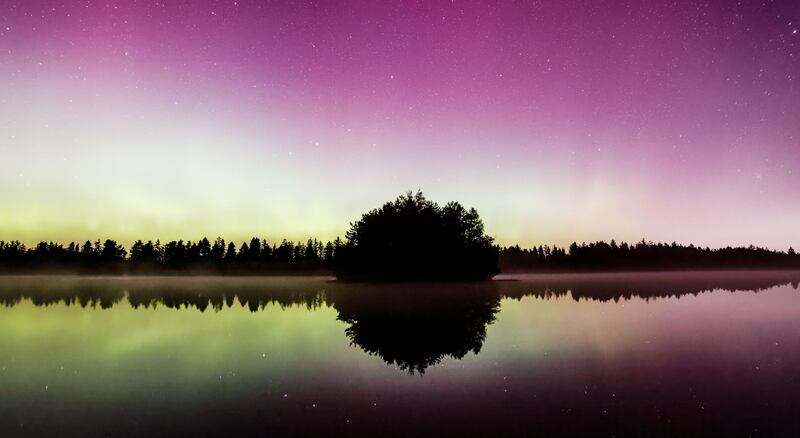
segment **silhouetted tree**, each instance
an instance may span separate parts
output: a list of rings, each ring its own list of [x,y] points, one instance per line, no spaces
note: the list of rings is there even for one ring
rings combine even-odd
[[[246,242],[243,242],[239,250],[238,257],[240,261],[244,261],[248,260],[250,255],[250,251],[249,247]]]
[[[290,242],[283,240],[279,246],[274,250],[273,254],[276,261],[284,263],[292,262],[294,251],[294,245]]]
[[[335,252],[334,247],[334,246],[331,242],[327,242],[324,249],[324,261],[329,263],[333,260]]]
[[[315,261],[319,259],[317,251],[317,247],[318,243],[315,239],[308,239],[305,249],[303,257],[306,261]]]
[[[477,280],[490,278],[498,272],[498,250],[491,237],[485,235],[482,222],[474,209],[467,210],[454,201],[442,207],[424,198],[422,192],[408,193],[367,213],[358,221],[352,224],[346,235],[347,243],[336,252],[335,267],[336,275],[341,278],[400,280]]]
[[[236,260],[237,256],[235,244],[231,241],[228,245],[227,250],[225,254],[225,261],[228,263],[232,263]]]
[[[298,242],[294,247],[293,249],[292,260],[297,261],[302,261],[304,258],[305,250],[305,246],[300,242]]]
[[[197,244],[197,252],[200,258],[207,258],[211,256],[212,251],[212,247],[210,241],[204,236]]]
[[[272,259],[273,249],[267,241],[265,238],[263,241],[263,245],[261,253],[261,258],[262,262],[267,263],[268,263],[273,260]]]
[[[146,268],[153,269],[161,262],[160,255],[156,250],[155,245],[150,241],[144,244],[141,240],[137,240],[131,247],[130,260],[134,267],[138,269]]]
[[[217,237],[213,244],[211,248],[211,256],[218,264],[221,263],[225,256],[225,248],[226,250],[225,240],[220,237]]]
[[[257,262],[260,257],[261,253],[261,239],[253,237],[251,240],[249,248],[249,252],[248,259],[253,262]]]

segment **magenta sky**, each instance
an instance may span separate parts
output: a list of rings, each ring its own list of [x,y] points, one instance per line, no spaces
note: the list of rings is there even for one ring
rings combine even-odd
[[[0,238],[25,240],[185,238],[219,234],[236,239],[257,235],[269,238],[342,235],[348,223],[365,210],[408,189],[422,188],[435,201],[458,200],[481,211],[488,229],[501,243],[540,244],[599,239],[675,241],[714,246],[751,243],[783,249],[800,243],[800,3],[794,1],[537,1],[347,2],[167,1],[3,1],[0,7]]]

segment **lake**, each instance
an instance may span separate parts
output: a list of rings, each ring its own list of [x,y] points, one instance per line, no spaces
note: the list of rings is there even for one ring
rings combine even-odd
[[[197,277],[101,278],[66,276],[0,277],[0,436],[263,435],[314,434],[337,435],[632,435],[797,435],[800,431],[800,271],[603,274],[550,274],[499,276],[495,281],[470,284],[346,284],[319,277]]]

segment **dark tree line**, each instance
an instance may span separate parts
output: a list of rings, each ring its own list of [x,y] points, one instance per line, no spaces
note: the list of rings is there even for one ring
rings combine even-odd
[[[255,238],[237,244],[217,237],[213,242],[205,238],[196,241],[136,241],[127,249],[114,240],[62,244],[51,242],[41,242],[30,248],[18,241],[0,241],[0,273],[37,272],[43,271],[88,273],[137,274],[186,272],[191,273],[240,274],[283,273],[331,273],[338,256],[350,256],[343,263],[353,264],[352,255],[347,253],[348,244],[339,239],[324,244],[316,238],[297,243],[285,240],[272,244],[263,239]],[[643,241],[633,244],[612,242],[574,243],[567,248],[544,246],[521,249],[518,245],[499,249],[500,268],[505,272],[658,270],[689,269],[800,269],[800,255],[792,248],[785,252],[756,247],[728,247],[715,249],[687,245],[656,243]],[[417,252],[426,269],[433,269],[437,266],[454,270],[467,266],[458,257],[458,252],[443,252],[421,241],[405,246],[401,242],[414,242],[407,239],[399,239],[391,244],[394,248],[380,248],[383,260],[393,263],[401,256],[411,257],[414,244],[423,245]],[[482,242],[479,247],[490,248],[490,242]],[[373,253],[367,260],[377,257]]]
[[[50,271],[100,273],[170,273],[174,272],[207,273],[256,274],[260,273],[327,272],[342,242],[338,239],[324,244],[316,239],[310,239],[305,243],[285,240],[271,245],[265,239],[253,238],[238,245],[218,237],[212,242],[205,237],[197,241],[171,241],[166,243],[136,240],[128,250],[114,240],[110,240],[80,243],[72,242],[67,245],[51,242],[41,242],[33,247],[27,247],[18,241],[0,242],[0,272],[25,272]]]
[[[502,248],[500,255],[500,264],[504,271],[586,271],[705,269],[773,269],[800,268],[800,257],[792,247],[785,252],[752,246],[746,247],[728,247],[716,249],[698,247],[693,245],[654,243],[643,240],[634,244],[623,242],[619,244],[612,240],[609,244],[603,241],[578,244],[574,242],[567,248],[541,246],[525,249],[515,246]]]

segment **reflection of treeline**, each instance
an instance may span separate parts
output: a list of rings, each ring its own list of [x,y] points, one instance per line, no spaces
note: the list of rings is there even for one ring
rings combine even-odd
[[[628,270],[723,269],[791,268],[800,268],[800,257],[792,247],[786,252],[772,250],[753,246],[745,247],[728,247],[716,249],[698,247],[693,245],[670,244],[641,241],[634,244],[623,242],[618,244],[613,240],[609,243],[601,241],[590,243],[573,243],[566,249],[557,247],[541,246],[525,249],[515,246],[502,248],[500,254],[500,265],[504,272],[535,271]]]
[[[338,239],[324,244],[316,239],[310,239],[305,243],[284,240],[272,245],[264,239],[254,238],[240,245],[218,238],[212,242],[205,237],[197,241],[173,241],[163,244],[159,241],[135,241],[128,251],[114,240],[79,243],[72,242],[67,245],[51,242],[41,242],[33,247],[27,247],[18,241],[0,242],[0,270],[21,272],[48,271],[99,273],[174,273],[178,272],[232,274],[291,273],[327,272],[342,242]]]
[[[330,282],[308,277],[278,277],[267,282],[250,277],[228,278],[209,277],[169,278],[90,278],[67,276],[56,279],[42,276],[0,278],[0,305],[12,307],[28,299],[36,306],[75,305],[107,309],[125,302],[135,309],[144,309],[158,307],[220,311],[232,307],[257,312],[272,304],[282,307],[333,308],[338,314],[338,319],[348,324],[344,332],[353,345],[393,366],[411,373],[420,373],[447,358],[461,359],[470,353],[479,354],[486,338],[488,325],[494,322],[503,298],[520,299],[527,297],[550,299],[569,297],[577,301],[590,300],[602,301],[638,298],[646,299],[694,295],[714,290],[743,291],[760,291],[790,283],[797,290],[800,274],[796,271],[740,271],[736,272],[715,272],[663,273],[542,275],[530,276],[523,281],[502,281],[471,283],[409,283],[375,284]]]
[[[11,307],[29,299],[35,306],[66,305],[106,309],[125,303],[136,309],[163,307],[173,309],[221,310],[232,307],[245,308],[252,312],[262,311],[269,303],[283,307],[304,306],[310,309],[330,306],[338,312],[338,319],[349,325],[344,332],[352,344],[394,366],[410,373],[418,373],[448,357],[459,359],[471,352],[477,354],[483,345],[487,325],[493,322],[500,302],[496,283],[489,282],[466,284],[383,284],[378,288],[371,284],[335,283],[307,277],[280,277],[266,282],[244,277],[220,279],[215,277],[164,278],[105,278],[59,277],[58,281],[42,276],[0,278],[0,304]]]
[[[665,272],[625,273],[591,273],[564,275],[556,274],[529,276],[523,281],[513,281],[503,282],[502,295],[507,298],[520,299],[524,297],[533,297],[548,299],[569,296],[575,300],[610,301],[629,300],[635,298],[647,300],[658,298],[677,298],[688,295],[695,295],[716,290],[733,292],[742,291],[760,292],[778,286],[790,285],[796,290],[800,285],[800,272],[784,270],[785,271],[744,271],[684,272],[680,274]]]
[[[434,319],[446,312],[458,312],[464,302],[476,297],[494,297],[518,299],[529,297],[548,299],[568,296],[576,300],[591,300],[598,301],[679,297],[718,290],[731,291],[762,291],[778,286],[790,285],[795,289],[800,288],[800,271],[718,271],[714,272],[689,272],[678,274],[663,272],[640,273],[574,274],[570,275],[550,274],[527,276],[521,281],[499,281],[476,284],[379,284],[329,282],[321,277],[278,277],[266,283],[253,278],[234,278],[194,277],[177,279],[143,278],[119,279],[107,278],[58,277],[58,282],[49,277],[9,277],[0,280],[0,305],[13,306],[27,299],[37,306],[60,304],[107,308],[125,301],[135,308],[147,308],[161,305],[171,308],[188,308],[221,310],[238,304],[256,312],[272,302],[282,307],[301,306],[312,308],[338,303],[347,310],[345,320],[350,319],[365,309],[386,308],[386,313],[423,314]]]
[[[0,280],[0,304],[10,307],[29,299],[35,306],[66,305],[107,309],[124,302],[135,308],[153,308],[161,306],[173,309],[196,309],[202,311],[209,309],[217,311],[239,305],[254,312],[264,309],[267,304],[275,304],[282,307],[302,306],[313,309],[327,304],[324,286],[316,277],[294,281],[273,281],[269,287],[262,286],[255,280],[241,279],[215,280],[210,277],[200,277],[170,281],[155,279],[116,280],[111,278],[87,279],[76,277],[60,277],[57,283],[46,277],[12,277],[7,281]]]
[[[790,285],[797,290],[800,285],[800,271],[745,271],[719,272],[688,272],[678,275],[666,272],[623,274],[549,274],[528,276],[522,281],[496,281],[477,285],[457,284],[451,286],[421,283],[417,285],[387,284],[376,285],[328,282],[317,277],[304,279],[277,278],[265,283],[256,279],[240,278],[218,279],[203,277],[175,279],[142,278],[125,280],[106,278],[59,277],[57,282],[48,277],[11,277],[0,281],[0,305],[13,306],[27,299],[37,306],[60,304],[107,308],[124,301],[136,308],[162,305],[171,308],[188,308],[221,310],[238,304],[255,312],[271,302],[286,307],[298,305],[313,308],[336,301],[347,304],[347,309],[387,307],[387,312],[424,312],[434,319],[435,314],[459,309],[459,300],[481,295],[518,299],[525,297],[550,298],[569,296],[576,300],[591,300],[598,301],[679,297],[718,290],[731,291],[762,291],[777,286]],[[349,309],[347,319],[360,312]]]

